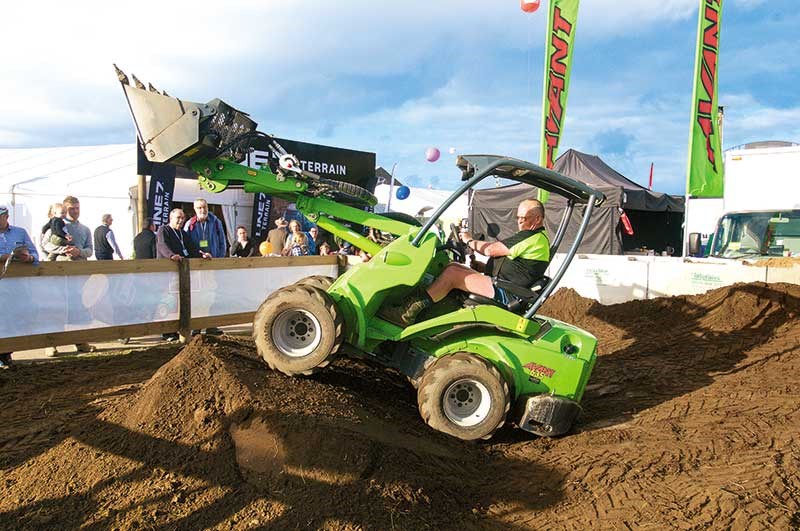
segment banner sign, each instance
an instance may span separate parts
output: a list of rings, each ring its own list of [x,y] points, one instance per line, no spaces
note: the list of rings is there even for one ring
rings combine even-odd
[[[375,153],[352,150],[309,143],[275,137],[275,141],[288,153],[298,156],[302,169],[330,179],[352,183],[373,192],[376,184],[375,164],[376,160]],[[243,163],[254,168],[267,162],[273,170],[277,168],[277,161],[273,158],[268,146],[266,139],[255,139],[252,145],[256,151],[250,153],[247,160]]]
[[[153,163],[150,172],[150,181],[147,204],[148,206],[148,216],[151,217],[156,228],[169,223],[169,214],[173,200],[176,171],[176,167],[168,164]]]
[[[272,204],[272,200],[271,196],[264,193],[254,193],[251,227],[251,238],[255,241],[261,242],[265,240],[270,229],[270,215]]]
[[[723,0],[700,0],[698,35],[694,85],[692,101],[692,120],[690,126],[687,184],[687,192],[690,197],[719,198],[723,197],[724,172],[721,136],[717,122],[718,108],[718,82],[717,78],[721,17]]]
[[[330,179],[352,183],[373,192],[377,181],[375,168],[376,164],[376,157],[375,153],[345,149],[308,143],[275,137],[275,141],[288,153],[295,155],[299,159],[302,169]],[[256,233],[263,221],[266,232],[273,226],[272,222],[282,215],[294,219],[298,214],[294,210],[294,205],[264,194],[254,194],[252,231],[254,238],[259,238]],[[255,169],[266,165],[276,172],[278,162],[270,150],[266,139],[255,139],[252,145],[253,149],[242,163]],[[260,215],[262,221],[257,223],[256,217]],[[263,196],[262,200],[257,196]]]
[[[565,118],[568,92],[579,3],[579,0],[550,0],[545,49],[544,89],[542,111],[542,132],[539,165],[548,168],[552,168],[557,155]],[[540,200],[546,200],[548,195],[546,191],[540,191],[539,196]]]

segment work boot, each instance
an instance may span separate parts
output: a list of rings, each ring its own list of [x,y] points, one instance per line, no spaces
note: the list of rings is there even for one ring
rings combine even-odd
[[[378,316],[401,327],[407,327],[413,324],[419,313],[433,304],[432,300],[425,289],[421,287],[416,287],[406,298],[403,303],[395,305],[383,305],[378,313]]]

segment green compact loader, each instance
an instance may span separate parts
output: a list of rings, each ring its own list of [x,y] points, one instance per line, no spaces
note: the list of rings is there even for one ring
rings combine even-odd
[[[540,436],[557,436],[568,432],[580,410],[579,404],[596,360],[596,338],[575,326],[536,314],[563,276],[586,231],[593,209],[604,200],[603,194],[575,180],[522,160],[492,155],[463,155],[456,160],[464,184],[421,225],[406,217],[371,213],[366,207],[377,203],[371,192],[349,183],[328,179],[302,169],[296,157],[285,152],[272,138],[256,130],[256,122],[218,99],[202,104],[175,99],[117,71],[145,154],[149,161],[191,167],[203,188],[215,193],[234,185],[294,202],[299,212],[324,229],[372,255],[370,261],[350,267],[339,278],[309,277],[271,293],[256,311],[253,336],[259,353],[271,368],[289,375],[308,375],[325,368],[338,354],[373,359],[404,374],[416,389],[420,414],[430,427],[463,440],[489,439],[508,419],[522,429]],[[491,175],[526,183],[567,198],[567,205],[551,245],[551,257],[560,245],[575,206],[584,212],[575,239],[559,269],[532,286],[525,288],[493,281],[514,295],[507,305],[473,294],[455,292],[420,315],[414,325],[403,328],[379,317],[381,305],[397,303],[416,287],[430,284],[451,260],[463,260],[463,248],[453,225],[448,236],[436,227],[437,220],[457,198]],[[239,164],[256,138],[269,142],[275,164],[255,169]],[[367,226],[384,237],[374,241],[351,226]]]

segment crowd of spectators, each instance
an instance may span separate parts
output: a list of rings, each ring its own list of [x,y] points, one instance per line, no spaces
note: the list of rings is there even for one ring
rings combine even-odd
[[[207,200],[198,199],[193,202],[194,215],[187,220],[184,211],[178,208],[171,210],[168,223],[157,228],[152,218],[144,218],[142,228],[133,240],[133,259],[165,259],[180,261],[186,258],[214,259],[227,257],[236,258],[263,256],[300,256],[346,254],[359,255],[365,260],[370,259],[367,254],[346,242],[338,241],[329,233],[314,225],[309,225],[305,231],[302,223],[296,219],[289,221],[282,217],[275,221],[275,228],[271,229],[262,243],[249,237],[247,228],[241,225],[236,227],[236,238],[229,246],[222,220],[209,211]],[[48,219],[34,241],[24,229],[9,225],[9,208],[0,204],[0,258],[6,268],[10,261],[38,264],[40,259],[44,261],[84,261],[93,256],[97,260],[125,259],[116,239],[112,226],[114,219],[111,213],[102,215],[100,223],[93,231],[80,221],[80,201],[75,196],[67,196],[60,202],[50,206],[47,215]],[[11,353],[0,353],[0,370],[12,366]],[[95,348],[85,342],[74,345],[79,352],[91,352]],[[56,346],[45,349],[48,356],[56,356],[59,352]],[[171,341],[178,340],[178,334],[164,334],[164,339]],[[222,334],[218,328],[208,328],[206,334]],[[194,329],[193,334],[201,332]]]

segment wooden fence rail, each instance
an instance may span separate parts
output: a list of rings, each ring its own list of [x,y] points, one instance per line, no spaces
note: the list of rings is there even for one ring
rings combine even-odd
[[[36,266],[12,263],[0,284],[0,299],[9,312],[0,323],[0,352],[86,342],[94,342],[178,331],[187,336],[192,329],[251,322],[258,305],[274,290],[310,275],[337,276],[343,265],[337,256],[311,257],[265,257],[205,260],[193,259],[179,263],[163,260],[92,261],[78,262],[46,262]]]

